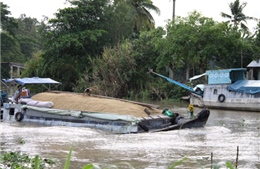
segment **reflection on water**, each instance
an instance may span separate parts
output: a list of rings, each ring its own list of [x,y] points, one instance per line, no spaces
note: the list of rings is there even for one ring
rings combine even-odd
[[[1,151],[21,151],[29,154],[33,156],[38,154],[43,157],[50,158],[54,158],[59,160],[57,168],[62,168],[69,152],[70,146],[73,146],[73,150],[71,162],[71,168],[81,168],[86,164],[93,163],[103,168],[111,165],[115,165],[119,168],[130,168],[129,165],[137,169],[164,169],[168,168],[176,162],[188,156],[188,160],[176,168],[200,168],[210,163],[211,153],[213,153],[213,159],[215,163],[223,161],[229,161],[235,164],[237,149],[239,145],[238,169],[260,169],[260,114],[252,112],[224,111],[216,110],[211,110],[211,114],[207,124],[204,128],[194,129],[188,129],[155,133],[129,134],[123,134],[119,135],[93,129],[75,127],[55,126],[44,126],[20,123],[1,123]],[[196,108],[194,112],[199,112],[200,109]],[[20,144],[22,139],[25,144]]]

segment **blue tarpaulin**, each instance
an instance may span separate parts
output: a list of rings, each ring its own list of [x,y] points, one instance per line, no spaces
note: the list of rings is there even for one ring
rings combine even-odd
[[[244,93],[242,92],[249,94],[260,94],[260,80],[240,80],[236,82],[231,85],[227,86],[227,90],[237,92],[239,92]]]
[[[191,87],[185,84],[179,82],[167,77],[160,74],[156,73],[151,70],[150,71],[150,72],[156,75],[165,79],[171,83],[172,83],[181,87],[193,93],[195,93],[201,96],[203,95],[199,92],[195,91],[193,91],[195,90]]]

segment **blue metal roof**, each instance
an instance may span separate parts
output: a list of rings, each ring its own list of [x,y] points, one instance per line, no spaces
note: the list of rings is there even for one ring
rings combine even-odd
[[[61,84],[61,83],[54,80],[50,78],[44,78],[35,77],[31,78],[20,78],[8,79],[4,79],[2,80],[6,83],[16,82],[22,85],[29,84]]]

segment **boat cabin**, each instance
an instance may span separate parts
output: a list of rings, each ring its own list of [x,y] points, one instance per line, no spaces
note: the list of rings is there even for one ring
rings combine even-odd
[[[246,68],[231,68],[233,69],[228,69],[214,70],[210,70],[206,71],[206,73],[208,76],[208,84],[231,84],[239,80],[246,80],[245,76],[246,70]]]
[[[60,84],[61,86],[61,83],[50,78],[46,78],[34,77],[30,78],[24,77],[26,78],[22,78],[6,79],[2,79],[1,83],[4,84],[1,86],[1,90],[3,85],[5,88],[5,89],[1,91],[6,91],[4,92],[8,93],[9,97],[12,97],[17,88],[18,83],[24,87],[24,85],[38,85],[42,86],[42,90],[48,90],[48,91],[52,90],[56,88],[57,89]]]
[[[260,80],[260,60],[256,61],[255,60],[253,61],[246,67],[249,68],[247,79],[250,80]]]
[[[195,76],[189,79],[190,81],[190,82],[197,79],[207,75],[207,84],[210,85],[221,85],[228,84],[226,85],[232,84],[238,81],[242,80],[246,80],[245,76],[246,72],[246,68],[232,68],[230,69],[211,70],[207,70],[204,74],[198,75]],[[204,91],[204,88],[205,84],[198,84],[193,88],[195,92],[196,91],[199,89],[201,90],[199,91]]]

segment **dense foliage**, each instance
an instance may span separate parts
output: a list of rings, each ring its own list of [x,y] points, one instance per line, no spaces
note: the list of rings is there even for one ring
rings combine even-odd
[[[36,76],[43,77],[50,77],[62,83],[62,90],[81,92],[87,87],[98,86],[100,94],[116,97],[126,97],[135,96],[140,97],[149,96],[152,91],[160,98],[169,97],[177,97],[186,93],[174,85],[169,83],[163,79],[147,74],[148,70],[152,69],[159,73],[185,83],[189,77],[203,72],[208,69],[240,67],[245,67],[253,60],[260,58],[260,21],[254,33],[244,29],[246,19],[254,19],[246,16],[243,12],[244,6],[240,6],[239,1],[230,6],[231,10],[238,8],[237,13],[226,14],[222,13],[225,17],[237,19],[234,25],[227,22],[217,22],[210,18],[206,17],[195,11],[191,12],[187,17],[177,17],[166,25],[165,29],[161,27],[154,28],[154,19],[150,13],[151,9],[159,14],[159,9],[153,5],[151,0],[118,0],[114,1],[108,0],[70,0],[70,7],[58,10],[55,17],[50,19],[46,18],[40,22],[33,18],[29,18],[22,14],[18,20],[9,16],[8,6],[1,3],[1,35],[2,41],[1,62],[18,62],[25,63],[25,70],[23,76],[32,77]],[[2,70],[1,76],[8,73]],[[239,27],[241,21],[244,26]],[[242,14],[243,18],[238,18]]]
[[[32,168],[37,169],[42,169],[51,168],[55,167],[55,161],[51,159],[44,159],[42,158],[37,155],[35,157],[31,157],[27,154],[20,152],[3,152],[5,153],[1,153],[0,160],[0,164],[1,162],[0,168],[2,167],[6,168],[15,169],[21,168],[22,169],[28,169]]]

